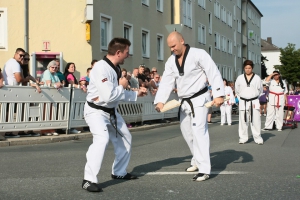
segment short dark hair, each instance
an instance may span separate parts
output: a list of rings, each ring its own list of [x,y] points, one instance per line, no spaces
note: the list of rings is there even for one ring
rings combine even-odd
[[[252,68],[253,70],[254,66],[254,63],[250,60],[245,60],[243,64],[243,68],[244,67],[248,65],[250,65]]]
[[[90,66],[88,69],[87,67],[87,72],[91,70],[92,68]]]
[[[91,65],[95,65],[93,64],[99,60],[94,59],[91,61]]]
[[[124,68],[121,68],[122,73],[123,71],[127,71],[126,72],[128,71]]]
[[[223,82],[224,80],[226,82],[226,86],[228,86],[228,82],[227,79],[223,78]]]
[[[24,53],[25,53],[25,50],[21,48],[17,48],[15,52],[16,53],[20,52],[20,51]]]
[[[115,55],[118,50],[120,50],[122,52],[126,49],[127,45],[128,47],[132,44],[131,43],[128,39],[122,38],[115,38],[111,40],[108,46],[108,55]]]

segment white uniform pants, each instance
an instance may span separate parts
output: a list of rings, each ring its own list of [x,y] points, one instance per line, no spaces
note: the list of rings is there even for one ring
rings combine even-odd
[[[268,102],[267,107],[267,115],[265,124],[265,128],[268,129],[272,129],[273,127],[273,123],[275,120],[276,128],[278,129],[282,129],[283,124],[284,110],[284,106],[280,106],[278,109],[275,105],[270,105]]]
[[[117,120],[117,125],[119,132],[125,137],[122,137],[118,134],[116,138],[116,130],[112,126],[109,119],[109,114],[104,112],[104,111],[92,108],[89,105],[85,104],[84,113],[86,121],[88,125],[93,136],[93,142],[90,146],[86,154],[87,162],[85,166],[84,179],[98,184],[97,174],[99,173],[104,155],[105,150],[110,140],[114,147],[115,158],[114,162],[112,166],[112,174],[115,175],[123,176],[127,174],[126,169],[128,165],[130,159],[131,151],[131,142],[132,138],[130,133],[123,119],[120,114],[116,112]]]
[[[183,136],[189,147],[193,157],[191,161],[191,165],[197,166],[199,170],[199,173],[210,174],[211,168],[209,148],[210,148],[210,142],[207,122],[207,118],[208,108],[204,107],[198,107],[194,108],[195,115],[194,119],[191,113],[188,114],[181,110],[180,115],[180,122],[181,122],[180,126]]]
[[[250,122],[250,125],[254,141],[257,143],[263,143],[263,140],[261,136],[261,122],[260,111],[256,109],[253,109],[253,113],[252,124],[250,121],[250,117],[251,111],[247,111],[241,110],[239,112],[239,141],[242,142],[247,142],[248,140],[248,127]],[[245,122],[244,112],[245,113],[246,111],[246,121],[248,122]]]
[[[226,122],[226,116],[227,118],[227,123],[230,124],[232,123],[231,115],[232,107],[231,105],[222,105],[221,107],[220,105],[221,115],[221,124],[225,124]]]

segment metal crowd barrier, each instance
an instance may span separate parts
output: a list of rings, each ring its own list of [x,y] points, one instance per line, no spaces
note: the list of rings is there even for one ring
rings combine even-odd
[[[67,87],[59,90],[54,88],[42,87],[42,92],[38,93],[33,87],[27,86],[5,86],[0,89],[0,132],[26,131],[31,130],[64,129],[69,130],[70,128],[83,127],[87,126],[86,121],[85,123],[83,112],[86,99],[86,94],[80,89]],[[173,109],[165,113],[157,113],[153,105],[154,97],[150,94],[147,96],[138,98],[136,102],[121,102],[117,109],[127,123],[138,122],[143,122],[149,120],[163,119],[172,118],[177,116],[178,108]],[[169,100],[178,99],[177,94],[171,93]]]

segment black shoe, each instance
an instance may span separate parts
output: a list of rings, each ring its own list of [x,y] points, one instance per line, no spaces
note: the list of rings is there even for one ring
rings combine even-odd
[[[103,192],[103,190],[99,187],[98,186],[96,183],[92,183],[91,181],[83,180],[82,184],[82,188],[90,192]]]
[[[121,179],[126,180],[137,179],[138,177],[134,175],[132,175],[129,173],[128,172],[125,176],[122,176],[114,175],[112,173],[111,178],[114,179]]]
[[[209,124],[213,124],[214,123],[210,121],[206,122]]]

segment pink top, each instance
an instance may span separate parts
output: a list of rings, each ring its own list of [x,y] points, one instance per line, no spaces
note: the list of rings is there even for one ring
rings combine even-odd
[[[73,76],[71,75],[73,74],[69,74],[67,77],[68,82],[71,81],[75,82],[75,80]]]

